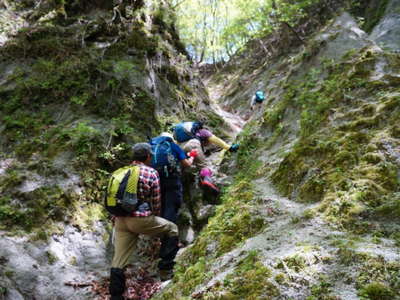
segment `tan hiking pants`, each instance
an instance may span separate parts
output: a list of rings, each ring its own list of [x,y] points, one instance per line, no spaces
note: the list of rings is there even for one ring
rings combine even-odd
[[[162,237],[166,236],[173,237],[178,237],[178,227],[173,223],[160,217],[154,216],[149,216],[147,217],[117,217],[115,223],[115,250],[112,262],[112,268],[123,268],[128,264],[131,253],[135,250],[139,234],[143,234],[155,237]]]

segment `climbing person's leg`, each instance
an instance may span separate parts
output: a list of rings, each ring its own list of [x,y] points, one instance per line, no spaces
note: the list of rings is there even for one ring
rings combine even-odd
[[[128,221],[134,218],[122,217],[117,217],[115,223],[115,241],[114,246],[115,250],[112,262],[112,268],[124,268],[128,263],[130,256],[134,250],[138,238],[138,234],[134,232],[130,231],[127,225]]]
[[[125,281],[124,268],[128,263],[131,254],[136,246],[138,236],[136,233],[130,232],[125,222],[126,218],[117,217],[115,223],[115,244],[114,242],[115,249],[113,258],[111,266],[110,277],[110,284],[109,289],[111,296],[111,300],[118,300],[123,299],[122,295],[125,289]]]
[[[144,234],[155,237],[160,237],[162,240],[162,246],[159,255],[161,259],[159,263],[159,270],[166,270],[172,277],[172,270],[175,263],[174,260],[177,253],[179,249],[178,244],[178,229],[177,225],[163,218],[155,216],[146,217],[128,218],[127,224],[130,231],[137,233]]]
[[[163,218],[151,215],[147,217],[126,217],[126,224],[129,230],[130,231],[139,234],[143,234],[148,235],[154,237],[159,237],[170,236],[168,237],[178,236],[178,229],[177,225]]]
[[[110,273],[110,280],[109,291],[111,296],[111,300],[124,300],[123,296],[122,296],[125,290],[125,279],[124,270],[119,268],[111,268]]]
[[[183,192],[182,183],[180,177],[177,176],[169,178],[160,178],[161,185],[161,189],[162,211],[161,216],[166,219],[176,224],[180,207],[181,207],[183,199]]]
[[[161,239],[161,246],[159,255],[160,259],[158,266],[160,272],[160,276],[162,280],[167,280],[172,278],[173,272],[173,268],[175,264],[174,260],[179,249],[178,242],[179,244],[179,240],[177,236],[173,237],[165,237]]]
[[[176,224],[178,218],[179,208],[181,207],[183,199],[183,194],[182,183],[180,177],[176,176],[177,177],[165,178],[161,178],[162,211],[162,217]],[[172,270],[174,266],[174,259],[179,248],[176,247],[179,242],[178,237],[167,237],[167,236],[161,239],[160,256],[161,260],[158,266],[160,270],[160,276],[162,280],[166,280],[171,278],[173,273]]]

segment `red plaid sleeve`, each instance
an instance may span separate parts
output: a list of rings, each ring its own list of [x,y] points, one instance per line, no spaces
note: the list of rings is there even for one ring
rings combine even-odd
[[[161,215],[161,196],[160,181],[159,177],[158,172],[154,170],[153,174],[152,172],[152,176],[151,195],[150,195],[152,206],[152,210],[154,215],[159,216]]]
[[[143,201],[147,202],[151,206],[151,210],[147,211],[136,211],[132,213],[132,216],[137,217],[145,217],[153,214],[159,216],[161,213],[161,196],[160,181],[158,173],[156,170],[141,163],[136,163],[136,165],[140,165],[139,181],[138,188],[138,198]]]

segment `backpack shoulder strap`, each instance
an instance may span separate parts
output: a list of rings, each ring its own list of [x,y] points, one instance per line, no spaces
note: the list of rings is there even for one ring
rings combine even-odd
[[[131,171],[131,173],[129,177],[126,189],[126,191],[132,194],[136,194],[139,180],[140,168],[139,166],[130,166],[129,168]]]

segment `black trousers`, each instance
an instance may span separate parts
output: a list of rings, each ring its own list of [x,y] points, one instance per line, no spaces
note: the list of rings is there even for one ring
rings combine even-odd
[[[160,176],[161,194],[161,204],[162,202],[161,216],[166,219],[176,224],[180,207],[181,207],[183,199],[183,191],[182,182],[180,176],[176,176],[166,177]],[[158,266],[160,270],[168,270],[172,269],[175,263],[174,260],[177,253],[179,249],[178,244],[179,241],[177,237],[166,237],[161,240],[160,256],[161,260]]]

